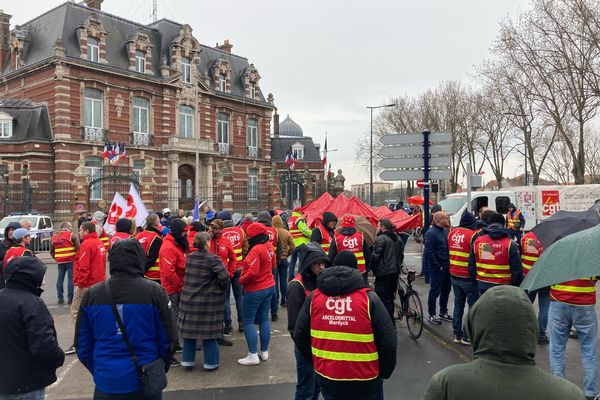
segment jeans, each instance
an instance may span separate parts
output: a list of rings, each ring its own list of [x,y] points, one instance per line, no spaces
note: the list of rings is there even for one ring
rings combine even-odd
[[[477,280],[477,287],[479,292],[479,296],[481,296],[489,289],[498,285],[496,284]]]
[[[5,395],[0,394],[0,400],[45,400],[45,388],[25,393],[8,395],[4,394]]]
[[[203,350],[204,358],[203,367],[208,370],[210,370],[218,368],[220,364],[220,358],[219,347],[217,339],[207,339],[202,341],[203,343]],[[193,367],[196,363],[197,340],[193,339],[183,338],[183,349],[181,365],[185,367]]]
[[[389,274],[382,276],[376,276],[374,285],[375,293],[378,295],[391,318],[395,326],[394,314],[395,310],[394,297],[395,299],[396,294],[398,279],[399,274]]]
[[[549,288],[545,287],[527,294],[533,304],[537,295],[538,299],[539,311],[538,317],[538,321],[539,335],[541,337],[546,336],[547,332],[548,318],[550,303]]]
[[[453,324],[453,329],[455,336],[468,338],[467,332],[463,330],[463,317],[466,302],[471,308],[479,296],[478,289],[475,283],[469,280],[451,277],[451,280],[453,289],[454,297]]]
[[[441,270],[430,271],[431,277],[430,276],[431,281],[428,300],[428,310],[430,316],[436,316],[436,301],[439,296],[440,314],[448,314],[448,307],[447,309],[449,294],[451,290],[451,283],[449,270],[445,268]]]
[[[565,378],[565,350],[571,327],[576,329],[579,341],[580,350],[583,361],[583,368],[584,392],[585,396],[592,397],[598,395],[598,363],[596,349],[596,343],[598,330],[595,306],[576,306],[551,300],[549,311],[549,336],[550,370],[552,374]]]
[[[316,377],[316,374],[314,370],[312,360],[306,360],[294,346],[294,353],[296,362],[297,376],[296,392],[295,393],[294,400],[318,400],[319,396],[320,390]]]
[[[226,326],[232,326],[231,311],[231,306],[230,302],[231,292],[232,290],[234,296],[236,309],[238,325],[242,326],[242,312],[243,292],[243,288],[239,282],[239,278],[241,274],[241,269],[237,269],[234,274],[230,281],[230,285],[229,285],[225,292],[225,303],[224,322]]]
[[[295,267],[298,260],[298,258],[297,251],[294,251],[291,256],[290,261],[288,273],[288,282],[292,280],[295,276],[295,272],[296,268]]]
[[[142,392],[138,392],[121,394],[113,394],[105,393],[101,391],[97,388],[95,388],[93,400],[162,400],[162,394],[157,396],[152,397],[146,396]]]
[[[376,392],[372,393],[367,396],[352,396],[352,400],[384,400],[383,391],[383,380],[379,378],[379,380]],[[348,400],[347,396],[343,397],[332,394],[327,393],[325,389],[321,389],[324,400]]]
[[[275,284],[274,292],[271,301],[271,315],[276,315],[277,313],[279,300],[281,297],[281,303],[285,304],[287,297],[287,277],[288,263],[287,259],[282,259],[278,261],[277,266],[274,272]]]
[[[255,318],[258,320],[260,331],[260,339],[261,351],[268,351],[270,338],[270,330],[269,309],[272,296],[273,296],[274,286],[266,289],[245,293],[243,303],[243,312],[244,332],[248,347],[249,353],[257,353],[257,346],[258,336],[256,328],[254,324]]]
[[[73,274],[73,261],[68,263],[62,263],[57,265],[58,270],[57,283],[56,281],[57,296],[58,300],[64,300],[64,282],[65,274],[67,277],[67,292],[68,300],[72,300],[74,295]]]

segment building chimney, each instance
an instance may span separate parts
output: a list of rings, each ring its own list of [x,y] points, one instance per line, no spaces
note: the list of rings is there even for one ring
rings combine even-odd
[[[224,43],[221,45],[219,45],[217,44],[216,48],[226,52],[229,53],[231,53],[231,48],[232,50],[233,45],[229,43],[229,39],[225,39]]]
[[[85,5],[89,8],[95,9],[99,11],[101,11],[101,5],[104,0],[84,0]]]
[[[274,137],[278,137],[279,135],[279,115],[277,111],[277,108],[275,108],[275,110],[273,118],[273,122],[274,126],[273,127],[273,133]]]
[[[12,16],[4,13],[3,10],[0,10],[0,74],[2,74],[3,68],[6,62],[9,57],[10,50],[9,46],[10,28],[10,20]]]

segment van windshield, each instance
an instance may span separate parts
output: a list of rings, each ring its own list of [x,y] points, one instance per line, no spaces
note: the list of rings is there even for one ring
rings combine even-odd
[[[439,203],[443,210],[449,215],[453,215],[457,213],[466,203],[466,197],[447,197],[442,200]]]

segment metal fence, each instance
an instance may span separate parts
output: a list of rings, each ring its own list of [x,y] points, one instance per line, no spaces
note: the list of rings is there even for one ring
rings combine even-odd
[[[54,182],[32,182],[28,180],[24,180],[20,183],[14,183],[8,184],[4,182],[0,182],[0,194],[2,197],[0,204],[0,218],[14,212],[27,213],[41,213],[46,214],[53,218],[56,210],[63,209],[69,209],[72,200],[70,184],[58,184]]]

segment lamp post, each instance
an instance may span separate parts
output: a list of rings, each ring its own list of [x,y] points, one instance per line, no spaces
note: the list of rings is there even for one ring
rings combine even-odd
[[[370,109],[370,177],[369,192],[370,190],[369,197],[369,203],[372,207],[374,205],[373,186],[373,111],[374,109],[390,107],[395,107],[397,104],[385,104],[387,105],[371,106],[367,106],[366,108]]]

